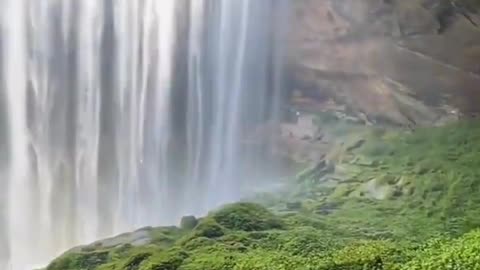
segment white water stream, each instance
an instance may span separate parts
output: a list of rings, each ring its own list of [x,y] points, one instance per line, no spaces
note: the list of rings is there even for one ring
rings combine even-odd
[[[68,248],[147,225],[175,224],[185,214],[201,215],[220,204],[239,199],[247,175],[241,165],[253,152],[241,144],[242,138],[250,127],[273,118],[281,96],[272,66],[277,58],[272,30],[275,25],[273,14],[282,1],[259,0],[0,0],[1,33],[0,108],[0,175],[3,181],[0,197],[0,269],[27,270],[45,263]]]

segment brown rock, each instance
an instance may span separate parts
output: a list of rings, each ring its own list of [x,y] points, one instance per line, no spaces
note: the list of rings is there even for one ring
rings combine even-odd
[[[359,116],[366,116],[367,122],[386,122],[404,126],[419,125],[434,125],[467,113],[480,112],[480,29],[476,22],[479,15],[472,13],[475,9],[462,6],[467,1],[456,1],[457,5],[452,5],[450,1],[432,0],[298,0],[293,2],[295,12],[293,30],[290,36],[291,47],[290,54],[290,64],[294,71],[294,85],[301,92],[295,100],[298,105],[320,110],[334,103],[334,110],[348,110]]]

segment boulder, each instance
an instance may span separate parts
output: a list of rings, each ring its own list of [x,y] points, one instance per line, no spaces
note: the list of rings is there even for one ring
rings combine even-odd
[[[197,226],[198,222],[197,218],[194,216],[183,216],[180,223],[180,228],[186,230],[191,230]]]

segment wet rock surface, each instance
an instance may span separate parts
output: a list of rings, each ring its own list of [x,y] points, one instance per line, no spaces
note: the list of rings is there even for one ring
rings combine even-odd
[[[467,117],[478,112],[480,75],[480,35],[478,5],[475,1],[394,0],[390,1],[376,0],[294,0],[294,23],[291,37],[290,64],[294,73],[294,84],[298,93],[291,102],[300,107],[316,111],[336,109],[364,119],[366,123],[381,123],[386,122],[400,126],[440,125],[460,117]]]

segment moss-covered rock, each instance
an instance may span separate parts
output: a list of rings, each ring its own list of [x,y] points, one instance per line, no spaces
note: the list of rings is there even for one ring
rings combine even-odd
[[[180,228],[186,230],[190,230],[194,228],[198,224],[198,220],[193,216],[185,216],[181,218]]]

